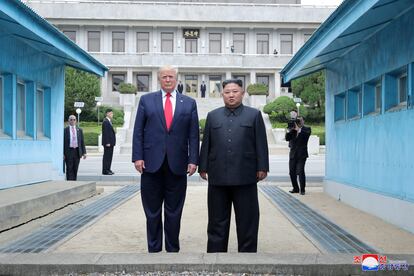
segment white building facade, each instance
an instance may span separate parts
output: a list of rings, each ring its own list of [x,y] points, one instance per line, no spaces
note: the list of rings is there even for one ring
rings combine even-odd
[[[201,97],[200,86],[203,80],[207,86],[206,97],[218,97],[221,88],[219,83],[228,78],[241,78],[246,86],[251,83],[263,83],[269,86],[270,99],[287,93],[287,89],[281,87],[279,72],[319,26],[333,11],[335,7],[301,5],[299,0],[263,0],[252,3],[245,1],[213,3],[209,0],[201,2],[119,1],[80,1],[60,0],[55,1],[29,0],[25,2],[38,13],[61,30],[81,47],[109,68],[101,83],[102,93],[105,103],[117,103],[119,95],[117,91],[119,83],[124,82],[131,83],[137,86],[139,92],[156,91],[159,87],[157,80],[157,69],[161,66],[169,64],[179,67],[179,79],[184,85],[184,93],[194,97]]]

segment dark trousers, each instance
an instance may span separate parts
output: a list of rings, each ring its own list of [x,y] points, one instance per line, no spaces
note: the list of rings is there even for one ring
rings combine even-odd
[[[65,156],[66,172],[66,179],[69,180],[77,180],[77,174],[80,161],[80,157],[79,155],[78,148],[69,148],[69,150]]]
[[[168,252],[178,252],[180,249],[179,241],[180,223],[186,194],[187,182],[187,175],[175,175],[169,168],[167,158],[158,171],[153,173],[144,172],[141,177],[141,197],[144,210],[146,216],[147,228],[147,240],[149,252],[158,252],[162,251],[163,226],[162,217],[162,206],[164,203],[164,222],[165,244],[165,250]]]
[[[110,171],[111,167],[112,160],[113,156],[113,146],[108,147],[104,146],[103,162],[102,169],[102,173],[107,173]]]
[[[297,176],[299,176],[300,187],[300,191],[305,192],[306,182],[305,169],[304,171],[306,160],[306,158],[299,158],[301,159],[295,158],[293,158],[289,160],[289,173],[292,185],[294,191],[299,191],[298,181],[297,180]]]
[[[259,223],[259,209],[257,189],[257,184],[250,185],[230,186],[220,186],[208,185],[208,227],[207,231],[208,235],[207,253],[222,252],[227,252],[228,248],[228,243],[231,215],[231,208],[233,203],[235,213],[238,248],[238,252],[257,252],[258,231]]]

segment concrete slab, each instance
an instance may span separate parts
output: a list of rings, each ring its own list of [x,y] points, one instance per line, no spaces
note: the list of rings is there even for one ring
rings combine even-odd
[[[381,252],[396,254],[414,254],[414,234],[387,222],[380,218],[352,207],[331,197],[327,194],[323,192],[323,187],[310,187],[306,189],[306,196],[294,194],[296,198],[343,228],[363,241]],[[287,192],[291,187],[282,187],[283,190]]]
[[[12,188],[8,189],[0,190],[0,231],[11,228],[36,218],[47,214],[63,207],[67,205],[84,199],[92,196],[96,194],[96,182],[54,181],[46,182]]]
[[[183,272],[187,275],[192,272],[205,273],[247,273],[281,275],[365,275],[360,266],[353,264],[353,256],[345,254],[324,255],[320,254],[212,254],[195,254],[189,253],[169,254],[165,253],[149,254],[56,254],[23,254],[5,257],[0,256],[0,275],[50,275],[98,273],[110,273],[136,275],[142,275],[149,272],[168,274]],[[405,261],[409,266],[409,271],[378,271],[375,275],[413,275],[414,255],[389,255],[390,259]]]
[[[138,195],[116,209],[91,226],[57,248],[55,252],[90,253],[94,252],[105,253],[142,253],[147,252],[146,241],[146,224],[145,217],[141,202],[140,195]],[[260,211],[261,215],[260,219],[258,251],[269,253],[319,253],[318,249],[299,232],[263,195],[259,194]],[[187,195],[183,213],[180,238],[182,253],[202,253],[206,251],[207,239],[207,186],[188,186]],[[233,212],[229,243],[229,252],[237,252],[237,242]],[[105,185],[104,189],[116,189]]]

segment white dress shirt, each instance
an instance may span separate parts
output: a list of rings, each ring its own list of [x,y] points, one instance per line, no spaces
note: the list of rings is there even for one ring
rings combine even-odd
[[[173,92],[171,92],[170,100],[172,105],[172,113],[174,117],[175,108],[176,104],[176,95],[177,93],[175,89]],[[167,93],[163,90],[161,88],[162,93],[163,109],[165,109],[165,105],[166,97]]]

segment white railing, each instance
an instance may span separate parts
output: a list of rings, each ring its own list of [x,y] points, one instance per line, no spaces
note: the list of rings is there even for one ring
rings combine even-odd
[[[144,1],[117,0],[100,1],[90,0],[58,0],[54,1],[50,0],[24,0],[21,2],[30,3],[37,3],[60,4],[64,3],[73,4],[80,3],[103,4],[120,4],[143,5],[159,5],[166,6],[164,5],[177,6],[175,5],[184,6],[238,6],[261,7],[285,7],[308,8],[325,8],[332,9],[337,8],[337,5],[313,5],[305,4],[307,5],[299,4],[281,4],[259,3],[228,3],[196,2],[170,2],[156,1],[152,2]]]

